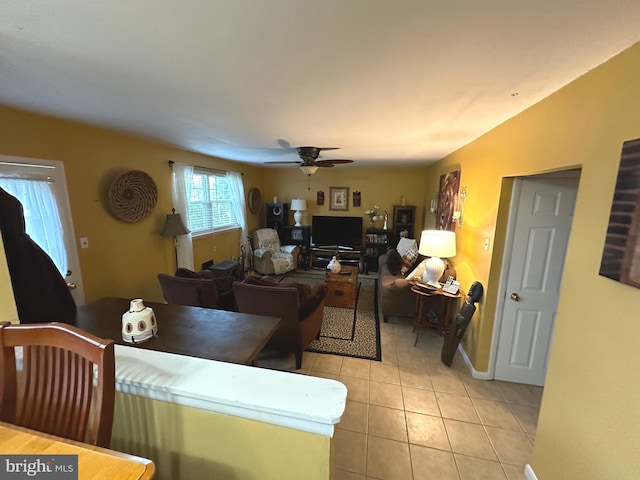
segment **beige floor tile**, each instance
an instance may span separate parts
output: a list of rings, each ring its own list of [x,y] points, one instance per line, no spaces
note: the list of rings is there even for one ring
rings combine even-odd
[[[403,409],[403,402],[402,393],[400,385],[396,385],[385,383],[370,381],[370,386],[369,390],[370,402],[371,405],[376,405],[399,409]]]
[[[320,354],[313,352],[306,352],[306,350],[303,354],[301,368],[307,370],[311,370],[316,359]],[[294,359],[295,361],[295,356]]]
[[[427,361],[427,357],[421,350],[417,349],[412,346],[407,346],[403,348],[397,347],[396,351],[399,366],[407,366],[417,368],[426,367]]]
[[[527,479],[524,473],[524,467],[519,465],[511,465],[502,463],[501,466],[502,466],[508,480],[527,480]]]
[[[362,474],[366,474],[367,442],[367,436],[363,434],[340,429],[336,429],[333,440],[334,444],[333,448],[334,454],[334,467],[354,473]]]
[[[369,403],[369,380],[358,378],[345,376],[341,375],[339,379],[347,388],[347,399],[362,402]]]
[[[340,378],[338,374],[328,373],[323,372],[315,370],[311,370],[308,375],[314,376],[320,378],[324,378],[341,381],[338,379]]]
[[[412,479],[412,474],[411,463],[409,451],[409,447],[407,443],[395,441],[373,436],[369,436],[368,440],[367,457],[367,476],[383,480],[389,480]]]
[[[497,461],[498,459],[490,441],[482,425],[475,424],[446,419],[444,421],[453,452],[476,457]]]
[[[454,454],[461,480],[508,480],[500,463],[498,462],[456,454]]]
[[[482,424],[506,429],[517,430],[522,430],[520,424],[508,406],[508,405],[503,402],[496,402],[488,400],[478,399],[472,399],[472,402],[480,419]]]
[[[459,480],[459,478],[453,454],[449,452],[434,449],[415,445],[410,445],[411,460],[413,471],[413,480]]]
[[[337,428],[348,430],[361,433],[367,433],[368,417],[369,405],[365,403],[347,400],[345,411],[340,422],[337,424]]]
[[[340,375],[342,375],[359,378],[369,379],[370,371],[370,367],[372,362],[368,360],[356,358],[345,357],[343,360],[342,365],[340,372]]]
[[[466,396],[455,395],[446,393],[442,393],[436,392],[436,396],[442,417],[462,421],[476,423],[480,423],[480,419],[476,413],[470,398]]]
[[[529,386],[521,384],[518,384],[500,381],[495,381],[496,385],[504,399],[504,401],[510,404],[526,405],[538,407],[540,406],[540,401],[538,397],[531,392]]]
[[[395,350],[390,350],[386,351],[386,353],[383,349],[381,352],[381,362],[386,364],[397,365],[398,365],[397,355],[396,354]]]
[[[405,412],[409,441],[409,443],[427,447],[450,451],[451,449],[446,430],[442,418],[435,416],[426,415],[410,412]]]
[[[399,370],[397,365],[381,363],[382,362],[372,362],[371,364],[370,379],[373,381],[381,382],[385,383],[400,384]]]
[[[366,480],[366,477],[363,475],[354,473],[339,469],[334,469],[332,480]]]
[[[430,376],[426,370],[404,366],[399,367],[400,383],[404,386],[422,389],[433,390]]]
[[[374,405],[369,406],[368,427],[368,434],[371,435],[404,442],[408,442],[407,429],[405,418],[405,412],[402,410]]]
[[[344,357],[335,355],[323,354],[319,354],[315,360],[312,368],[312,372],[315,371],[339,375]]]
[[[402,389],[404,405],[404,409],[407,411],[436,416],[440,416],[441,414],[436,397],[436,394],[432,391],[403,386]]]
[[[488,435],[501,462],[516,465],[524,465],[530,461],[533,445],[526,433],[522,431],[516,431],[508,430],[492,427],[485,427]]]
[[[510,405],[511,410],[519,422],[525,432],[532,434],[535,434],[537,426],[538,420],[539,408],[531,406],[523,405]]]
[[[438,392],[455,394],[460,395],[467,395],[467,392],[462,381],[457,373],[449,371],[431,371],[431,380],[434,391]]]
[[[469,396],[474,398],[478,398],[495,401],[499,401],[503,402],[504,400],[494,381],[480,380],[470,377],[469,378],[462,376],[461,378]]]

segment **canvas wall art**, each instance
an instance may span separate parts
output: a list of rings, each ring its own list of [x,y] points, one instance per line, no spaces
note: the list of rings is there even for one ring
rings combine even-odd
[[[456,210],[458,200],[458,196],[460,181],[460,170],[457,170],[441,175],[440,180],[438,198],[438,203],[436,223],[436,229],[454,231],[455,229],[455,223],[453,220],[453,215]]]
[[[623,142],[620,162],[601,262],[599,274],[617,281],[640,288],[640,246],[639,242],[640,232],[640,139]]]

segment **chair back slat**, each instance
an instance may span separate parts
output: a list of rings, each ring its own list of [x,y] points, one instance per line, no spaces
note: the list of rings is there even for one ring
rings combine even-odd
[[[113,341],[101,339],[69,325],[54,323],[46,324],[10,325],[6,323],[0,325],[0,371],[2,375],[0,382],[0,419],[9,422],[62,437],[108,447],[110,442],[113,419],[115,392],[115,366]],[[23,347],[22,371],[16,373],[15,346]],[[97,385],[94,386],[94,369],[98,372]]]

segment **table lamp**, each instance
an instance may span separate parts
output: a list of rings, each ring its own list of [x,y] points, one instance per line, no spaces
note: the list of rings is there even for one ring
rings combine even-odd
[[[171,214],[166,214],[166,220],[165,224],[161,233],[162,236],[172,236],[174,240],[174,248],[175,252],[176,268],[178,268],[177,247],[177,236],[188,234],[191,232],[184,224],[179,213],[176,213],[174,207]]]
[[[293,210],[296,212],[294,214],[295,226],[301,226],[302,214],[301,212],[307,210],[306,199],[295,198],[291,200],[291,210]]]
[[[426,230],[422,232],[419,248],[419,254],[430,257],[426,262],[425,269],[423,276],[423,282],[439,289],[441,285],[439,281],[443,274],[445,269],[445,265],[442,258],[449,258],[456,255],[455,234],[454,232],[443,230]]]

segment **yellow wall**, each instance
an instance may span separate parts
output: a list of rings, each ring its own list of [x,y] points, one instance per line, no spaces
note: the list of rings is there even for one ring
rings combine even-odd
[[[265,169],[263,197],[266,203],[273,201],[273,197],[277,196],[279,201],[290,203],[292,198],[303,198],[307,200],[308,211],[304,212],[302,225],[311,225],[312,215],[336,215],[363,216],[363,227],[369,226],[369,221],[364,212],[376,205],[381,206],[381,212],[388,211],[388,226],[391,230],[393,211],[393,205],[400,205],[404,196],[407,205],[416,205],[416,236],[423,228],[424,205],[434,194],[424,191],[426,167],[408,167],[368,168],[355,165],[320,169],[309,178],[296,168]],[[349,211],[333,211],[329,210],[330,198],[330,189],[332,187],[349,187]],[[353,191],[361,191],[361,207],[353,207]],[[316,204],[317,190],[325,191],[325,203],[321,206]],[[293,224],[293,213],[290,213],[289,223]],[[382,222],[377,222],[378,229],[382,227]]]
[[[0,106],[0,154],[56,160],[64,162],[76,238],[87,236],[91,248],[78,250],[87,302],[107,295],[131,298],[141,297],[153,301],[163,301],[156,275],[161,272],[172,272],[176,269],[172,239],[159,235],[166,217],[172,209],[170,160],[214,168],[242,171],[246,191],[255,186],[262,188],[262,169],[193,153],[166,145],[78,123],[61,120]],[[126,223],[114,218],[108,207],[107,194],[110,184],[118,174],[134,169],[146,171],[154,180],[158,189],[158,205],[150,216],[138,223]],[[239,232],[235,231],[194,240],[194,257],[196,269],[204,261],[212,259],[217,262],[239,255]],[[259,227],[260,217],[248,213],[249,230]]]
[[[461,183],[468,191],[464,226],[458,232],[458,254],[455,260],[463,285],[477,278],[485,284],[486,296],[481,314],[475,316],[464,346],[477,370],[486,370],[495,312],[495,301],[504,234],[503,209],[511,182],[504,177],[526,175],[580,166],[582,170],[559,304],[545,389],[536,437],[532,465],[539,479],[619,479],[636,478],[640,467],[637,451],[640,444],[640,424],[638,368],[640,364],[640,330],[635,312],[640,309],[640,290],[597,275],[600,262],[623,141],[640,137],[640,44],[636,45],[580,78],[538,104],[437,163],[428,172],[434,187],[439,174],[457,168],[461,168]],[[484,237],[490,238],[494,248],[488,252],[482,249]]]
[[[116,397],[116,409],[111,447],[118,450],[151,458],[156,465],[156,480],[190,479],[278,480],[328,480],[330,476],[330,458],[331,440],[327,437],[269,424],[125,394],[118,393]]]
[[[4,246],[0,235],[0,322],[7,321],[14,323],[18,322],[16,307],[6,260]]]

